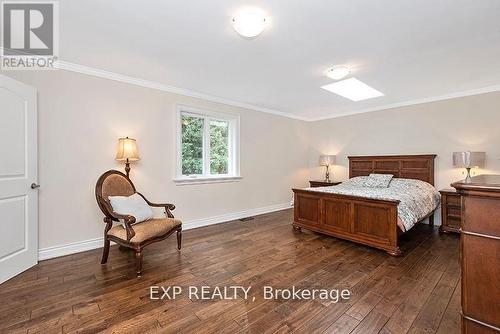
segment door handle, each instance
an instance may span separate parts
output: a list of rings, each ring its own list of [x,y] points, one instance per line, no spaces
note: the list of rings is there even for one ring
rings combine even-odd
[[[35,183],[32,183],[31,185],[31,189],[36,189],[40,187],[40,185]]]

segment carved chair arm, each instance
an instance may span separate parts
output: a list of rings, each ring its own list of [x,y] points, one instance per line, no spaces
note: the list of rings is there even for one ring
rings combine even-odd
[[[126,230],[127,237],[127,241],[129,241],[135,236],[135,232],[132,226],[132,224],[134,224],[136,220],[134,216],[118,214],[114,212],[112,212],[113,217],[119,219],[123,219],[124,223],[124,226]]]
[[[113,209],[109,202],[105,200],[100,196],[98,196],[101,203],[105,206],[106,210],[112,218],[105,217],[103,222],[107,223],[105,233],[107,233],[112,226],[112,220],[119,221],[121,218],[124,222],[125,227],[127,234],[127,242],[135,236],[135,232],[132,226],[136,220],[134,216],[130,215],[119,214],[113,211]]]
[[[174,204],[166,203],[154,203],[150,201],[142,194],[138,192],[137,192],[146,202],[149,206],[154,207],[162,207],[165,209],[165,213],[168,218],[174,218],[174,216],[171,211],[172,210],[173,210],[176,208]]]

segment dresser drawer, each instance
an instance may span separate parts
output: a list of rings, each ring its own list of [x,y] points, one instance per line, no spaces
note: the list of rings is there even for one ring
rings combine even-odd
[[[461,208],[459,207],[451,206],[447,206],[447,214],[448,218],[455,218],[459,220],[461,219]]]
[[[464,220],[462,223],[464,232],[466,231],[500,237],[500,203],[498,199],[467,196],[468,197],[464,197]]]
[[[462,251],[462,276],[463,312],[465,316],[487,323],[496,327],[500,327],[500,297],[500,284],[497,283],[500,276],[500,242],[496,239],[461,233]]]
[[[461,207],[461,196],[457,194],[455,195],[448,194],[446,197],[447,205],[457,207]]]

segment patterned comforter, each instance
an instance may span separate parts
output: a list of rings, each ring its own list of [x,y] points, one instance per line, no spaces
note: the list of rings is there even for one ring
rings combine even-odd
[[[440,194],[431,184],[422,181],[410,179],[394,178],[387,188],[378,188],[366,187],[366,177],[354,177],[336,186],[309,188],[305,188],[310,191],[349,195],[375,199],[396,200],[400,201],[397,208],[398,214],[398,225],[403,231],[407,231],[412,228],[415,224],[439,206],[440,202]]]

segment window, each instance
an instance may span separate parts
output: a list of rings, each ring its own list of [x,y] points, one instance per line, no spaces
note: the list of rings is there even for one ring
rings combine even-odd
[[[239,120],[238,116],[196,109],[191,107],[179,106],[177,114],[177,173],[175,181],[179,183],[202,183],[239,180]]]

